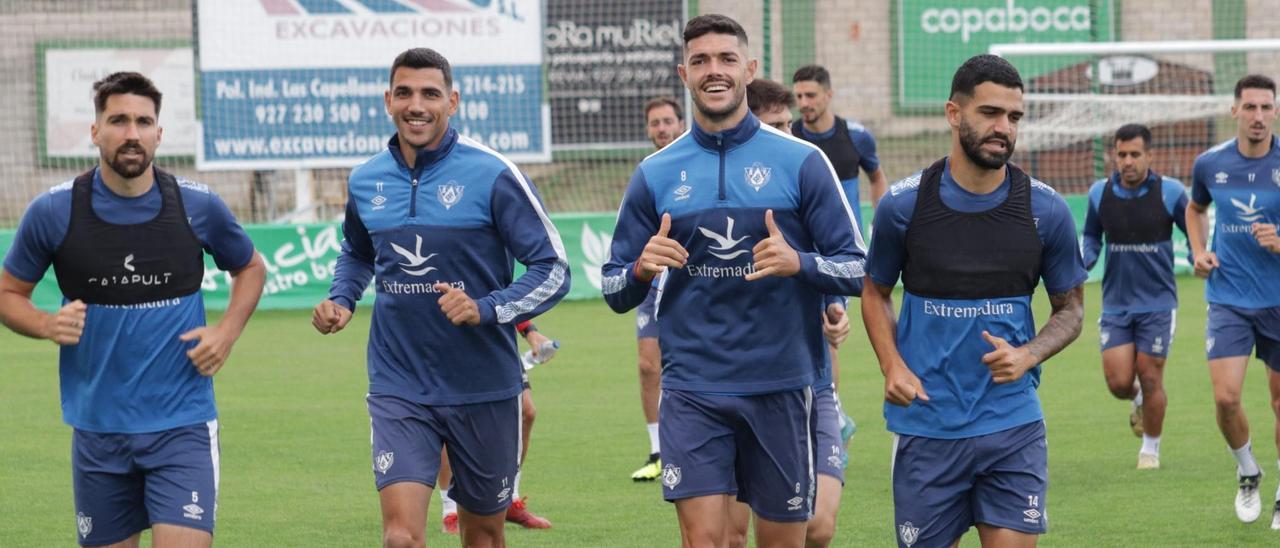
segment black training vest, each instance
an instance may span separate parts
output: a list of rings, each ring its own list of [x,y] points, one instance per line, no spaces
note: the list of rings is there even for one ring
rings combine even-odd
[[[845,181],[857,177],[859,173],[860,154],[849,136],[847,121],[837,116],[833,126],[836,130],[831,138],[813,141],[809,141],[824,152],[831,163],[840,181]],[[791,130],[793,135],[802,139],[808,140],[802,131],[803,125],[803,120],[795,120],[792,125]]]
[[[162,201],[159,213],[149,221],[138,224],[120,225],[105,222],[92,209],[94,169],[76,178],[73,184],[70,222],[65,236],[52,260],[59,287],[66,299],[101,305],[130,305],[188,296],[200,290],[204,269],[202,245],[189,225],[178,184],[172,175],[155,168],[155,179]]]
[[[1031,211],[1031,186],[1029,176],[1011,164],[1007,165],[1011,182],[1007,198],[998,206],[986,211],[969,213],[952,210],[943,203],[940,194],[940,183],[946,159],[937,162],[922,173],[913,215],[907,228],[905,242],[906,252],[902,279],[906,290],[917,296],[952,299],[983,299],[1033,295],[1040,277],[1042,247]]]
[[[1109,178],[1104,188],[1098,211],[1102,226],[1108,243],[1120,243],[1129,244],[1162,242],[1170,240],[1172,233],[1173,218],[1164,205],[1162,188],[1162,176],[1156,175],[1154,184],[1144,196],[1128,199],[1121,199],[1114,194],[1115,177]]]

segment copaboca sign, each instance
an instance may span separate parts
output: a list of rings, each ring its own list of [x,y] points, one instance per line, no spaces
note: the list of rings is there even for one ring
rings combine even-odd
[[[1017,42],[1031,43],[1109,41],[1114,37],[1114,0],[972,0],[964,2],[949,0],[894,0],[895,32],[896,107],[905,108],[937,108],[946,101],[955,69],[969,57],[985,52],[991,44]],[[1061,67],[1046,65],[1035,70],[1050,71]],[[1039,74],[1022,74],[1024,81]]]

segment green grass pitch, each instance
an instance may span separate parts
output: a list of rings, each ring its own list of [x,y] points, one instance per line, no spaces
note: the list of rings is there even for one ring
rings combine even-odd
[[[219,546],[374,546],[380,541],[380,518],[370,464],[364,356],[369,314],[362,307],[347,331],[322,338],[309,326],[309,311],[258,313],[216,381],[221,425],[222,472],[216,541]],[[1211,392],[1203,352],[1205,309],[1200,282],[1182,278],[1178,331],[1165,375],[1170,402],[1162,450],[1162,470],[1139,473],[1134,469],[1139,442],[1127,428],[1128,403],[1115,400],[1105,390],[1097,347],[1098,284],[1086,286],[1086,324],[1079,340],[1045,366],[1040,392],[1046,411],[1050,446],[1049,533],[1041,538],[1043,546],[1277,546],[1280,532],[1268,531],[1269,511],[1255,524],[1243,525],[1233,516],[1234,464],[1215,425]],[[658,484],[634,484],[627,478],[648,452],[635,372],[634,315],[614,315],[601,301],[564,303],[537,321],[544,333],[563,341],[555,360],[531,372],[538,418],[521,487],[533,510],[554,522],[552,530],[527,531],[508,525],[508,541],[512,546],[567,547],[676,546],[679,542],[674,507],[662,501]],[[69,457],[70,429],[60,421],[55,346],[0,331],[0,545],[8,547],[72,545],[75,535]],[[841,350],[841,398],[858,425],[834,546],[890,546],[894,538],[889,475],[891,437],[881,417],[882,379],[855,313],[853,335]],[[1244,394],[1257,457],[1267,474],[1262,489],[1267,510],[1277,484],[1276,454],[1263,365],[1252,360]],[[429,546],[458,545],[439,532],[438,500],[433,500],[427,534]],[[1037,320],[1047,318],[1047,303],[1037,296]],[[968,534],[963,545],[977,546],[976,534]]]

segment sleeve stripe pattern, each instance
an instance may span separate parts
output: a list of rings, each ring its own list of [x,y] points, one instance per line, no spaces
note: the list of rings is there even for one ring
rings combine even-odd
[[[568,267],[567,256],[558,231],[535,196],[520,170],[510,161],[496,152],[469,138],[460,135],[458,143],[475,148],[493,156],[504,163],[518,183],[537,214],[556,253],[557,260],[546,280],[531,292],[520,299],[495,307],[495,311],[498,323],[509,323],[517,316],[532,311],[558,292],[565,281]]]
[[[823,274],[838,278],[853,279],[865,277],[865,266],[864,261],[856,261],[839,262],[831,261],[819,256],[814,257],[816,262],[818,271]]]
[[[810,149],[819,153],[831,174],[831,179],[839,195],[855,237],[855,244],[860,250],[865,252],[866,246],[854,216],[849,202],[840,184],[840,180],[835,171],[833,165],[823,152],[815,145],[804,140],[783,132],[765,124],[761,124],[760,129],[780,136],[786,139],[802,144]]]
[[[602,278],[602,292],[606,295],[611,295],[622,291],[626,286],[626,281],[625,277],[628,273],[624,272],[613,276],[607,276]]]

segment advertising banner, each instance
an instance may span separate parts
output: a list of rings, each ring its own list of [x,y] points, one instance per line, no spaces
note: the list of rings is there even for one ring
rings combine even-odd
[[[519,162],[550,161],[549,114],[543,99],[540,0],[477,0],[446,2],[437,0],[373,1],[202,0],[195,3],[200,116],[196,161],[199,169],[284,169],[355,166],[382,149],[394,129],[385,110],[384,93],[389,89],[390,65],[399,52],[428,44],[447,58],[452,66],[453,88],[460,93],[460,107],[450,123],[461,132]]]
[[[112,73],[120,71],[139,72],[151,79],[163,93],[163,103],[158,122],[164,133],[156,155],[161,158],[193,157],[196,149],[196,124],[192,50],[187,40],[143,41],[45,42],[37,45],[38,86],[40,143],[39,152],[42,165],[66,165],[67,161],[89,163],[97,161],[100,152],[93,143],[89,129],[96,119],[92,87],[95,82]]]
[[[594,148],[649,147],[644,128],[643,105],[654,96],[670,96],[683,103],[684,87],[675,69],[682,56],[683,2],[631,2],[605,7],[595,0],[548,0],[544,36],[547,58],[548,95],[550,100],[553,141],[557,150]]]
[[[952,76],[957,68],[970,57],[987,52],[991,44],[1024,42],[1028,43],[1109,41],[1114,39],[1113,27],[1116,19],[1114,0],[972,0],[965,2],[950,0],[894,0],[895,41],[895,106],[904,109],[940,109],[948,98]],[[1044,63],[1044,71],[1048,72],[1078,61],[1078,57],[1064,57],[1060,63]],[[1040,74],[1020,74],[1025,82]]]

